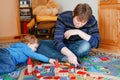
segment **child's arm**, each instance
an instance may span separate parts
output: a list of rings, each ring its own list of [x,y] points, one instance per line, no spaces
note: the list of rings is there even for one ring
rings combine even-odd
[[[39,60],[45,62],[49,62],[49,59],[51,59],[46,56],[39,53],[37,53],[33,51],[29,48],[27,48],[27,52],[25,49],[25,52],[24,52],[26,56],[28,56],[34,59]]]
[[[46,56],[42,54],[34,52],[35,53],[30,53],[29,56],[30,57],[34,59],[39,60],[45,62],[49,62],[50,60],[51,59]]]
[[[54,64],[56,60],[51,58],[47,58],[49,57],[43,55],[39,53],[34,52],[36,53],[33,54],[35,55],[30,57],[44,62],[48,62],[52,64]]]
[[[25,47],[27,48],[23,48],[25,49],[23,50],[25,55],[34,59],[39,60],[44,62],[48,62],[54,64],[55,60],[47,57],[47,56],[44,55],[33,51],[33,50],[28,47]]]

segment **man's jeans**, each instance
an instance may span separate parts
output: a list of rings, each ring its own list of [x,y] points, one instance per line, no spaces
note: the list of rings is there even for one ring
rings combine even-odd
[[[15,68],[15,64],[13,62],[9,53],[6,49],[0,49],[0,74],[3,73],[10,72],[14,70]]]
[[[41,40],[40,43],[39,48],[38,46],[37,52],[42,54],[50,58],[58,59],[60,61],[66,61],[65,57],[66,59],[67,57],[61,53],[57,50],[56,49],[54,45],[54,44],[53,40]],[[70,44],[66,44],[67,47],[78,57],[83,57],[88,55],[90,51],[91,47],[89,43],[87,41],[83,40],[79,41],[78,41],[74,43]]]

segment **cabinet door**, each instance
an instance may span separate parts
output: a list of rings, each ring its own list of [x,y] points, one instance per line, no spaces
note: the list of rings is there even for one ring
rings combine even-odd
[[[99,0],[100,4],[111,4],[120,3],[120,0]]]
[[[110,7],[106,5],[107,6],[100,6],[99,9],[99,26],[101,39],[101,43],[103,44],[112,45],[116,46],[119,40],[118,39],[118,35],[119,37],[118,33],[119,35],[118,26],[119,20],[118,22],[119,12],[120,12],[117,8],[113,7]]]
[[[20,22],[19,18],[20,20],[19,15],[19,1],[17,0],[0,0],[0,11],[1,9],[0,14],[0,39],[4,39],[13,37],[21,35],[20,34]]]

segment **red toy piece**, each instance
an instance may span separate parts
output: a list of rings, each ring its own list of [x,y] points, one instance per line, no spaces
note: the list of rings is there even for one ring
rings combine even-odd
[[[44,79],[42,80],[52,80],[52,76],[46,76],[42,78]]]
[[[30,57],[29,56],[27,63],[27,72],[30,74],[32,74],[32,61]]]
[[[55,68],[61,67],[60,66],[58,60],[58,58],[55,63]]]
[[[111,60],[107,57],[99,57],[102,61],[106,61]]]
[[[84,75],[86,74],[86,68],[83,67],[80,72],[79,70],[77,73],[77,74]]]
[[[37,78],[42,78],[43,76],[39,74],[41,73],[37,70],[35,70],[34,73],[35,74]]]
[[[52,79],[55,80],[60,80],[60,76],[56,76]]]

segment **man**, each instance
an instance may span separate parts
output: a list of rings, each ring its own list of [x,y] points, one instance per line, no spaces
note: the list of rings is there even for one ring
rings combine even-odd
[[[81,4],[78,4],[75,8],[73,12],[71,11],[67,11],[60,14],[59,15],[57,20],[56,25],[54,36],[54,40],[55,46],[63,55],[67,56],[69,62],[75,64],[76,67],[78,64],[78,60],[77,58],[85,56],[89,54],[91,48],[98,48],[100,42],[100,38],[98,28],[97,22],[95,18],[92,14],[92,10],[90,6],[88,4],[84,3],[85,4],[79,3]]]
[[[83,57],[88,55],[92,47],[93,48],[97,48],[99,47],[100,39],[98,28],[97,22],[95,18],[92,14],[92,10],[90,6],[88,4],[84,3],[84,4],[81,3],[77,5],[73,11],[66,11],[58,15],[58,17],[55,28],[54,37],[54,43],[53,40],[41,40],[40,44],[37,51],[40,53],[44,54],[46,56],[51,58],[55,58],[59,60],[60,61],[68,61],[76,66],[80,65],[79,64],[79,62],[78,62],[80,57]]]

